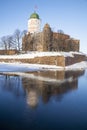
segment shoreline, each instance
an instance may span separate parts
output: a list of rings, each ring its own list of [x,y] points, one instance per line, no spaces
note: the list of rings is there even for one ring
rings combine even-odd
[[[35,64],[20,63],[16,62],[18,63],[8,63],[0,62],[0,73],[3,72],[29,72],[44,71],[48,71],[46,70],[53,71],[63,71],[61,70],[66,71],[73,70],[71,71],[79,70],[83,70],[87,69],[87,61],[83,61],[78,63],[64,67],[53,65],[49,65]]]

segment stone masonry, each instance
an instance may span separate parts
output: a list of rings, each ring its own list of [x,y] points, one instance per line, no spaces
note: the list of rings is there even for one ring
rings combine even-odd
[[[53,32],[50,27],[49,24],[45,24],[45,25],[42,32],[38,33],[31,34],[29,33],[24,36],[22,40],[22,50],[25,51],[63,51],[67,52],[72,51],[79,51],[80,46],[80,42],[81,41],[70,38],[70,36],[62,33]]]
[[[14,58],[15,57],[11,58],[10,57],[6,59],[4,58],[5,59],[1,58],[0,57],[0,62],[4,62],[2,61],[7,62],[13,63],[18,62],[24,63],[37,64],[51,65],[62,66],[63,67],[74,64],[75,63],[81,62],[82,61],[86,61],[87,58],[85,54],[80,54],[82,55],[78,54],[73,54],[73,57],[68,57],[70,56],[66,57],[62,56],[63,55],[59,56],[43,56],[39,57],[29,58],[29,57],[25,59],[23,58],[24,59],[20,58],[22,59]]]

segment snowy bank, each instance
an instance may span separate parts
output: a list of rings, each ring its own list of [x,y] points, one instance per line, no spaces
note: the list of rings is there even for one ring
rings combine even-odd
[[[77,63],[82,61],[86,61],[87,60],[87,56],[84,54],[80,52],[36,52],[32,51],[34,52],[27,52],[26,54],[12,55],[0,55],[0,62],[11,63],[15,63],[19,62],[21,63],[36,64],[42,64],[40,65],[44,64],[44,66],[47,65],[55,66],[59,66],[64,67],[68,65],[73,65],[71,64]]]
[[[37,57],[51,56],[60,56],[69,57],[73,57],[74,54],[83,55],[85,54],[81,52],[41,52],[33,51],[29,51],[31,52],[27,52],[26,54],[21,54],[17,55],[19,54],[15,55],[0,55],[0,59],[31,59]]]
[[[0,63],[0,72],[32,72],[37,71],[52,70],[52,71],[59,70],[66,70],[64,71],[69,70],[79,70],[84,69],[82,70],[87,69],[87,62],[85,61],[78,63],[68,66],[64,67],[53,65],[46,65],[36,64],[32,64],[18,63]]]
[[[87,63],[86,61],[80,62],[81,60],[82,61],[84,55],[85,58],[85,54],[80,52],[36,52],[32,51],[34,52],[27,52],[26,54],[12,55],[0,55],[0,72],[30,72],[37,71],[42,70],[40,71],[47,70],[71,70],[86,69],[87,67]],[[76,61],[74,62],[78,62],[78,59],[80,63],[73,64],[73,65],[69,65],[71,61],[71,64],[72,64],[73,59],[74,60]],[[77,55],[76,58],[74,58],[74,55]],[[78,57],[79,56],[80,57],[81,55],[80,61],[79,58]],[[67,64],[65,66],[65,64],[67,60]],[[33,59],[33,60],[28,61],[30,60],[28,59]],[[40,58],[34,59],[35,58],[38,57]],[[25,59],[25,63],[23,62]],[[27,58],[28,60],[26,63]],[[55,57],[50,57],[53,56]],[[59,55],[59,60],[58,58]],[[61,60],[60,58],[61,55]],[[63,59],[62,57],[63,55]]]

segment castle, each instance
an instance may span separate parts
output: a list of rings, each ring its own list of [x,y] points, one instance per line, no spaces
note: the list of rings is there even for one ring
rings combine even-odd
[[[22,53],[26,53],[27,51],[31,51],[26,58],[22,57],[20,59],[20,55],[14,58],[15,57],[10,57],[5,59],[4,57],[4,60],[2,56],[0,59],[0,62],[9,62],[9,61],[13,63],[14,62],[28,63],[33,64],[53,65],[64,67],[65,70],[65,66],[71,65],[82,61],[87,61],[87,56],[79,51],[80,45],[80,41],[78,40],[73,39],[68,35],[61,32],[53,32],[49,24],[45,24],[45,25],[42,31],[40,30],[41,22],[39,15],[35,12],[30,16],[30,17],[28,21],[28,32],[23,36],[22,41],[22,51],[19,52]],[[5,54],[12,55],[18,53],[20,53],[16,50],[2,50],[1,49],[0,54]],[[31,56],[34,54],[35,54],[34,57],[31,58]],[[37,51],[35,53],[32,51]],[[59,53],[55,53],[55,51],[57,52]],[[38,54],[38,55],[36,54],[37,52]],[[71,51],[73,52],[70,52]],[[46,52],[48,53],[45,53]]]
[[[40,32],[41,21],[39,15],[35,12],[32,14],[31,15],[28,21],[28,33],[26,34],[25,35],[22,40],[22,50],[25,51],[63,51],[67,52],[71,51],[75,51],[79,52],[80,46],[80,41],[72,38],[68,35],[60,32],[53,32],[49,24],[48,23],[46,24],[45,25],[41,33],[41,30]]]

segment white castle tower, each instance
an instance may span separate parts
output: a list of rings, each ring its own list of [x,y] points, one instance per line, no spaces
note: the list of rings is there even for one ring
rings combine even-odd
[[[41,21],[38,14],[35,12],[32,14],[31,15],[28,21],[28,33],[36,33],[40,32]]]

